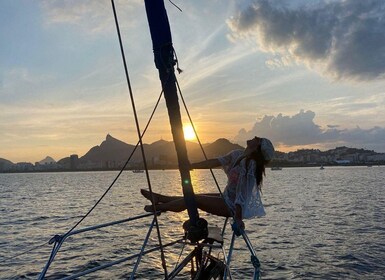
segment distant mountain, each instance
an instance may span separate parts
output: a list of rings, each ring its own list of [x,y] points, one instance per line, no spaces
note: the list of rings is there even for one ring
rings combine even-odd
[[[48,164],[52,164],[57,162],[52,158],[53,157],[47,156],[46,158],[40,161],[39,160],[39,164],[43,165]]]
[[[81,160],[94,162],[107,161],[125,161],[131,153],[134,150],[135,146],[127,144],[115,138],[108,134],[106,137],[106,140],[101,143],[100,146],[95,146],[88,151],[84,156],[80,158]],[[137,150],[136,152],[136,157],[139,155]]]
[[[63,158],[57,161],[57,164],[64,166],[69,166],[70,164],[70,157],[67,157]]]
[[[35,167],[32,163],[20,162],[15,164],[5,158],[0,158],[0,172],[19,172],[34,171],[57,170],[93,170],[121,168],[131,154],[135,147],[115,138],[108,134],[103,142],[99,145],[93,147],[83,156],[79,158],[76,154],[60,159],[54,165],[55,160],[48,156],[42,160]],[[303,149],[292,152],[285,153],[276,151],[271,166],[312,166],[316,164],[331,165],[348,164],[352,165],[373,164],[385,164],[385,153],[378,153],[369,150],[345,147],[339,147],[326,151],[321,151],[317,149]],[[160,140],[149,144],[143,144],[147,162],[148,168],[177,168],[177,157],[173,141]],[[210,144],[203,144],[204,150],[208,158],[214,158],[226,154],[232,150],[244,148],[242,146],[235,144],[224,138],[221,138]],[[190,162],[195,162],[205,160],[200,145],[194,142],[186,142],[187,151]],[[143,168],[141,150],[139,146],[129,162],[128,168]]]
[[[233,150],[238,149],[244,149],[244,147],[240,146],[241,145],[231,143],[228,139],[220,138],[211,144],[207,145],[205,149],[206,153],[211,157],[218,157],[226,154]]]
[[[160,140],[148,145],[144,145],[145,154],[147,160],[156,159],[162,159],[168,162],[172,162],[176,163],[177,161],[176,151],[174,145],[174,143],[170,141]],[[140,159],[141,161],[141,156]]]
[[[0,158],[0,164],[11,164],[11,165],[14,163],[6,159],[2,158]]]
[[[115,138],[108,134],[105,141],[104,141],[99,145],[92,148],[83,156],[79,159],[83,162],[105,162],[109,161],[118,162],[125,162],[136,146],[125,143]],[[177,164],[177,157],[175,147],[173,141],[160,140],[149,144],[143,144],[147,162],[164,161],[173,164]],[[207,156],[210,158],[223,155],[234,149],[241,149],[244,148],[225,139],[219,139],[211,144],[207,144],[203,145]],[[204,157],[199,144],[192,142],[186,142],[187,152],[188,150],[188,156],[191,162],[199,161],[204,159]],[[133,162],[142,162],[142,157],[140,147],[138,147],[131,160]],[[69,160],[67,159],[61,159],[59,163]]]
[[[228,140],[223,138],[221,138],[210,144],[203,144],[203,148],[208,159],[209,158],[215,158],[226,154],[233,150],[239,149],[243,149],[243,147],[237,144],[232,143]],[[187,142],[187,147],[190,161],[192,162],[201,161],[205,159],[201,148],[198,144],[189,142]]]
[[[15,164],[10,161],[2,158],[0,158],[0,170],[6,170],[10,168]]]
[[[135,145],[128,144],[107,134],[105,140],[99,145],[93,147],[84,155],[79,158],[78,162],[83,166],[92,166],[96,168],[100,168],[104,166],[122,166],[127,160],[135,148]],[[146,159],[150,166],[159,166],[176,167],[177,163],[177,157],[175,147],[173,141],[159,140],[150,144],[143,144],[145,153]],[[231,143],[228,139],[221,138],[210,144],[202,144],[207,157],[212,158],[224,155],[235,149],[243,149],[242,146]],[[205,160],[201,147],[198,143],[186,141],[186,146],[190,162],[195,162]],[[56,163],[60,166],[67,168],[71,167],[71,157],[66,157],[56,161],[52,158],[48,156],[39,162],[40,165],[46,165],[52,163]],[[140,147],[138,147],[129,162],[137,166],[143,162]],[[8,169],[6,167],[14,165],[11,161],[0,159],[0,170]]]

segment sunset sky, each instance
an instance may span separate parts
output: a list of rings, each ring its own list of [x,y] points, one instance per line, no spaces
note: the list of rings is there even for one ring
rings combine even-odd
[[[221,137],[244,146],[245,140],[256,135],[270,138],[278,150],[291,151],[303,148],[316,148],[324,150],[343,145],[385,152],[385,0],[310,1],[273,0],[237,1],[172,0],[182,11],[166,1],[174,45],[183,73],[177,76],[185,100],[202,143],[210,143]],[[136,144],[137,136],[110,0],[1,0],[0,5],[0,157],[16,162],[35,162],[51,155],[56,161],[71,154],[84,155],[90,148],[101,143],[108,133],[127,143]],[[129,72],[141,127],[144,127],[161,91],[157,71],[154,66],[151,42],[143,0],[119,1],[116,4]],[[172,140],[165,105],[163,99],[144,139],[145,144],[161,139]],[[189,122],[183,109],[183,122]]]

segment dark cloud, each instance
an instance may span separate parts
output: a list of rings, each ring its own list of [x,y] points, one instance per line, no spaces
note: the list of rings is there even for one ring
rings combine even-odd
[[[319,70],[338,79],[372,80],[378,78],[385,78],[385,0],[367,0],[321,1],[316,5],[310,5],[293,8],[285,7],[279,2],[270,0],[254,0],[233,18],[228,23],[235,36],[256,38],[260,49],[280,56],[281,60],[303,63],[314,69]]]
[[[251,138],[256,135],[269,138],[277,145],[292,146],[307,146],[312,145],[315,147],[334,147],[343,145],[373,149],[379,152],[385,152],[385,128],[381,127],[375,127],[368,129],[363,129],[359,127],[352,129],[340,129],[335,125],[328,125],[326,129],[323,129],[314,122],[315,112],[301,110],[298,114],[291,116],[286,116],[279,114],[276,116],[264,116],[262,120],[256,122],[251,130],[241,129],[235,139],[237,143],[244,144],[246,140]]]

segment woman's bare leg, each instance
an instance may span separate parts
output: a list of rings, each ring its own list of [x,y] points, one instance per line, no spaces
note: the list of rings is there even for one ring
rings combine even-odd
[[[196,197],[197,207],[203,211],[219,216],[230,217],[231,215],[230,211],[229,211],[227,206],[223,199],[219,196],[207,195],[197,195]],[[160,211],[165,211],[180,212],[186,210],[186,206],[185,203],[184,198],[178,198],[166,203],[156,204],[156,209]],[[147,205],[144,209],[148,212],[153,212],[153,205]]]
[[[152,193],[154,199],[154,203],[156,204],[161,203],[166,203],[183,198],[182,196],[168,196],[153,192]],[[151,201],[152,201],[151,196],[151,192],[145,189],[141,189],[141,194],[146,198]],[[204,195],[205,196],[220,196],[220,194],[218,193],[207,193],[203,194],[196,194],[196,196]]]
[[[154,203],[156,204],[161,203],[165,203],[170,202],[174,200],[182,198],[181,196],[168,196],[153,192],[152,193],[154,199]],[[152,201],[151,194],[151,192],[147,190],[143,189],[141,189],[141,194],[146,198],[151,201]]]

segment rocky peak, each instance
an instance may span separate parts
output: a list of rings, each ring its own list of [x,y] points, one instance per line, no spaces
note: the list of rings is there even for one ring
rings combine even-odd
[[[57,162],[52,158],[53,157],[48,156],[47,157],[40,161],[39,160],[39,164],[43,165],[46,164],[52,164]]]

